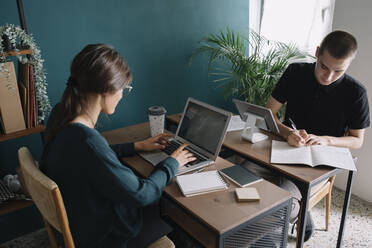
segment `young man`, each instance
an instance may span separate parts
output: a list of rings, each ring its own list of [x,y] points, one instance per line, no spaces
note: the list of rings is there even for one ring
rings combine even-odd
[[[364,129],[370,125],[369,107],[366,89],[362,84],[345,73],[357,53],[357,42],[351,34],[341,31],[334,31],[326,36],[316,51],[317,62],[312,64],[306,63],[296,63],[289,66],[279,81],[270,98],[267,105],[275,115],[285,102],[287,105],[284,123],[276,119],[281,135],[288,140],[289,144],[294,146],[313,145],[318,144],[340,146],[355,149],[362,147],[364,135]],[[299,132],[292,130],[290,119],[295,123]]]
[[[368,99],[366,90],[362,84],[345,73],[357,53],[357,43],[355,38],[349,33],[342,31],[334,31],[326,36],[316,51],[317,62],[313,63],[294,63],[289,66],[280,79],[266,105],[273,112],[281,134],[291,146],[330,145],[356,149],[362,147],[365,129],[370,126],[370,117]],[[291,191],[292,195],[300,201],[301,197],[300,193],[293,183],[281,180],[283,187]],[[311,217],[308,218],[305,234],[305,241],[311,237],[313,230]],[[287,102],[285,117],[283,124],[277,117],[275,113]],[[298,215],[299,205],[292,209],[292,217]]]

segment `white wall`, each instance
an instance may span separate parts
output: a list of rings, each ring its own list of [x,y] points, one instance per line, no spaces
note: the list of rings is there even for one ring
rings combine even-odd
[[[333,26],[333,30],[344,30],[350,32],[357,38],[359,48],[357,56],[352,63],[347,73],[361,81],[366,88],[369,96],[369,103],[370,111],[372,111],[372,32],[372,17],[371,13],[372,5],[372,1],[366,0],[336,0],[334,12]],[[352,193],[372,203],[372,192],[371,188],[372,176],[372,129],[368,128],[366,131],[364,143],[361,149],[352,151],[352,153],[358,157],[357,169],[358,169],[357,173],[354,173],[354,179]],[[347,174],[343,174],[336,177],[335,186],[340,188],[345,189],[347,180]]]

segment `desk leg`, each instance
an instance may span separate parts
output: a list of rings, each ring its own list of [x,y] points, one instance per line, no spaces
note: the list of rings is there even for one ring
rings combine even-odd
[[[298,219],[297,240],[296,247],[299,248],[303,247],[304,240],[304,236],[306,224],[306,218],[309,200],[310,192],[310,185],[302,185],[302,187],[300,187],[301,195],[302,195],[300,211]]]
[[[342,242],[343,236],[344,227],[346,219],[346,216],[349,205],[351,193],[353,177],[353,171],[349,171],[348,180],[345,194],[343,210],[341,220],[339,232],[338,237],[337,246],[335,247],[339,248],[342,246]]]

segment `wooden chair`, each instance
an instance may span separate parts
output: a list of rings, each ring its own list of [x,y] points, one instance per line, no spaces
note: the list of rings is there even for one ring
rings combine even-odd
[[[325,221],[325,230],[328,231],[329,224],[329,220],[331,204],[331,195],[333,186],[336,176],[337,175],[334,175],[324,182],[317,185],[312,189],[311,190],[309,202],[309,206],[308,208],[309,210],[319,202],[324,197],[326,197],[326,207],[325,212],[326,210]],[[357,157],[353,157],[354,162],[356,165],[357,161]]]
[[[18,154],[19,162],[25,188],[41,213],[51,244],[52,248],[58,248],[57,242],[51,226],[60,232],[63,236],[66,248],[73,248],[75,247],[72,236],[70,231],[69,224],[62,197],[57,184],[45,175],[37,168],[36,163],[28,149],[25,147],[19,148]]]
[[[173,242],[166,236],[164,236],[162,237],[153,243],[149,246],[147,247],[150,248],[175,248],[175,246]]]
[[[309,201],[309,205],[308,209],[311,210],[313,206],[314,206],[321,200],[325,197],[326,202],[326,206],[325,211],[326,211],[325,220],[325,230],[328,231],[331,202],[331,195],[334,182],[336,176],[332,176],[327,180],[314,187],[315,188],[311,190],[311,193]]]
[[[67,248],[73,248],[75,247],[70,230],[67,216],[62,197],[57,184],[41,172],[37,167],[36,162],[29,151],[26,147],[21,147],[18,152],[18,155],[20,167],[20,172],[22,176],[22,180],[26,190],[41,213],[51,244],[52,248],[58,248],[57,242],[51,225],[63,235],[65,246]],[[164,236],[152,244],[148,248],[174,248],[175,246],[173,242],[165,236]]]

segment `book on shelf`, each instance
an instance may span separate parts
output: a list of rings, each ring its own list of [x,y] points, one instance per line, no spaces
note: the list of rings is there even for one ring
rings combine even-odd
[[[217,170],[208,171],[197,173],[182,175],[176,177],[176,181],[183,195],[187,197],[202,194],[216,191],[226,189],[228,188],[228,185],[223,179],[220,175]]]
[[[25,118],[26,126],[29,128],[35,127],[38,122],[38,107],[36,97],[35,82],[34,78],[33,67],[29,63],[23,64],[18,62],[19,70],[19,76],[18,76],[20,83],[19,82],[20,88],[20,93],[22,100],[22,105]]]
[[[30,121],[30,88],[29,69],[30,65],[28,63],[24,64],[23,64],[19,62],[18,65],[19,71],[18,69],[19,74],[18,76],[19,84],[22,85],[22,91],[26,94],[22,97],[24,101],[22,104],[25,120],[27,128],[31,128]]]
[[[3,122],[0,114],[0,135],[3,134],[5,134],[4,129]]]
[[[236,165],[220,170],[220,173],[227,178],[236,184],[241,187],[244,187],[263,180],[263,178],[256,175],[245,167],[239,165]]]
[[[33,68],[30,64],[29,69],[29,75],[30,93],[30,106],[31,104],[30,111],[30,119],[31,127],[35,127],[36,125],[36,116],[35,118],[36,112],[36,104],[35,89],[33,73]]]
[[[26,128],[24,115],[23,114],[22,106],[18,88],[14,65],[13,62],[6,62],[3,64],[4,68],[4,72],[0,76],[0,112],[2,121],[2,125],[4,129],[4,133],[6,134],[22,130]]]
[[[27,120],[27,116],[25,110],[26,110],[27,94],[27,90],[23,83],[19,82],[18,81],[18,86],[19,90],[20,98],[23,111],[25,122],[26,127],[28,127],[27,121],[25,120]]]
[[[349,149],[340,147],[320,145],[315,145],[299,147],[295,147],[291,146],[286,142],[279,141],[273,140],[272,143],[271,153],[271,157],[270,162],[280,164],[300,164],[307,165],[313,167],[320,165],[325,165],[333,167],[356,171],[356,167]]]

